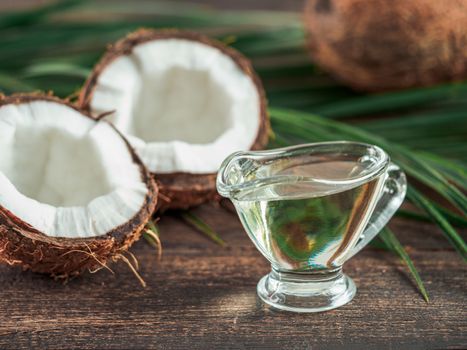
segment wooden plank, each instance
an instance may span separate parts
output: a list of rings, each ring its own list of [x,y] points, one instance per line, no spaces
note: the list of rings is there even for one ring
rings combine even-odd
[[[0,348],[120,348],[124,349],[145,347],[168,348],[297,348],[321,349],[370,347],[404,349],[447,348],[467,348],[465,308],[466,272],[465,266],[431,225],[396,220],[392,225],[396,233],[411,249],[411,254],[428,288],[432,301],[427,305],[416,291],[403,266],[392,254],[372,248],[366,249],[346,264],[345,270],[355,281],[359,289],[354,301],[339,309],[325,313],[305,315],[274,311],[262,305],[256,297],[255,286],[260,277],[268,272],[269,266],[252,245],[234,215],[220,208],[205,205],[196,212],[212,225],[229,244],[225,249],[219,247],[175,217],[164,217],[160,225],[164,247],[164,256],[161,262],[156,261],[153,248],[143,241],[138,242],[132,250],[140,261],[142,275],[149,286],[143,289],[124,264],[113,265],[114,275],[104,271],[73,280],[65,285],[52,281],[46,277],[5,267],[0,267],[0,310]]]

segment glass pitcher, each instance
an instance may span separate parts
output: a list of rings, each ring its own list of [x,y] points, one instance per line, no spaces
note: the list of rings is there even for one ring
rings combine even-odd
[[[237,152],[228,157],[223,163],[217,176],[217,189],[221,195],[231,199],[246,231],[257,248],[271,263],[273,270],[259,281],[257,291],[260,298],[266,303],[278,309],[300,312],[315,312],[329,310],[348,303],[356,294],[356,287],[353,281],[341,271],[343,264],[371,241],[391,218],[403,201],[406,190],[406,179],[404,173],[390,161],[389,156],[379,147],[367,144],[344,141],[308,144],[266,151]]]

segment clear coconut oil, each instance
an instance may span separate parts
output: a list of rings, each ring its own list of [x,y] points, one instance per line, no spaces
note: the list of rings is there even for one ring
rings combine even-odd
[[[383,181],[383,177],[378,177],[370,181],[355,185],[355,182],[348,185],[331,181],[360,176],[372,165],[371,160],[340,160],[328,159],[324,157],[309,164],[293,165],[280,164],[281,170],[277,171],[272,168],[267,170],[268,176],[282,177],[284,181],[251,188],[233,200],[243,225],[257,247],[268,260],[274,265],[282,267],[286,266],[294,271],[328,269],[340,266],[348,253],[355,245],[371,214]],[[265,176],[264,167],[261,172],[251,172],[248,176],[248,181]],[[327,182],[320,179],[332,180]],[[288,175],[292,180],[288,182]]]

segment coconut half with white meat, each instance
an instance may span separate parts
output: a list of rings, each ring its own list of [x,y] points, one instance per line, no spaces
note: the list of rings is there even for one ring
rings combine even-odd
[[[16,95],[0,99],[0,261],[12,265],[19,265],[26,269],[59,277],[66,277],[79,274],[87,270],[94,271],[121,257],[132,243],[140,236],[156,205],[157,189],[155,182],[127,141],[109,122],[95,120],[90,115],[55,97],[40,95]]]
[[[216,197],[215,176],[223,160],[233,151],[265,148],[268,139],[269,127],[264,90],[249,61],[237,51],[205,36],[196,33],[174,30],[152,30],[142,29],[129,35],[111,46],[95,68],[82,89],[79,100],[79,105],[96,116],[113,110],[107,118],[126,136],[150,172],[154,174],[159,186],[160,193],[159,202],[163,209],[186,208],[200,204]]]

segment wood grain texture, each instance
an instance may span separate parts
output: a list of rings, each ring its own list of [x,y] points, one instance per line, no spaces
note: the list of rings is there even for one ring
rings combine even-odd
[[[256,297],[256,282],[270,268],[246,236],[235,215],[223,209],[207,205],[196,210],[197,214],[212,225],[228,243],[228,248],[220,248],[174,216],[163,217],[160,226],[164,248],[163,261],[157,262],[153,248],[142,239],[131,249],[140,261],[142,275],[149,286],[143,289],[125,265],[113,265],[114,275],[106,271],[77,278],[64,285],[39,275],[5,267],[0,267],[0,349],[39,348],[127,349],[134,348],[183,349],[246,348],[269,349],[283,348],[296,349],[373,349],[418,349],[467,348],[467,325],[465,309],[466,267],[432,225],[395,219],[390,225],[409,250],[426,284],[432,300],[427,304],[417,292],[404,267],[393,254],[369,247],[347,263],[344,270],[355,280],[358,287],[357,296],[351,303],[339,309],[319,314],[296,314],[275,311],[262,305]]]

